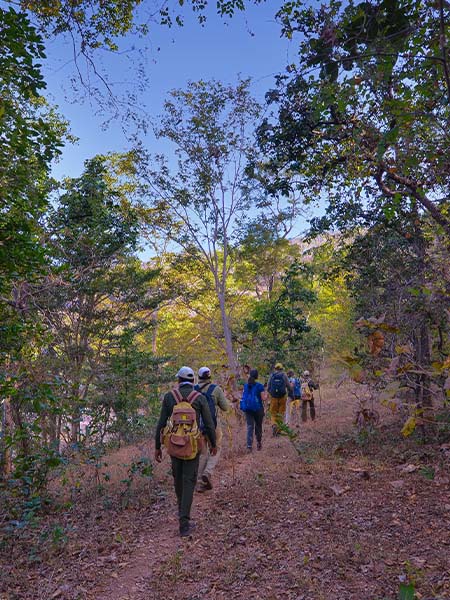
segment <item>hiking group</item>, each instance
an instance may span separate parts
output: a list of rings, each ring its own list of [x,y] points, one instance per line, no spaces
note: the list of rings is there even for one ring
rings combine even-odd
[[[185,365],[177,373],[177,386],[164,395],[155,436],[155,461],[161,462],[163,444],[171,458],[173,478],[178,507],[179,532],[182,537],[189,536],[194,526],[191,520],[191,509],[195,490],[202,493],[213,488],[212,475],[220,457],[223,435],[220,415],[233,410],[220,386],[212,382],[210,369],[202,366],[198,372],[198,382],[196,386],[194,371]],[[307,421],[307,407],[309,403],[311,420],[315,420],[315,412],[313,391],[319,387],[311,380],[308,371],[304,371],[302,380],[296,378],[293,371],[284,372],[282,363],[277,363],[267,383],[267,389],[258,379],[258,370],[248,369],[248,379],[244,386],[239,408],[245,413],[247,428],[246,443],[248,452],[252,452],[254,436],[257,450],[262,450],[263,421],[265,414],[264,402],[268,396],[273,436],[280,435],[283,423],[290,425],[296,408],[297,414],[301,403],[301,419]]]

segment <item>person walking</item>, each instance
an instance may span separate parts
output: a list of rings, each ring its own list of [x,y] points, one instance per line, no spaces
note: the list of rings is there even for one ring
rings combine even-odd
[[[301,418],[303,422],[307,422],[307,406],[309,403],[310,413],[310,417],[313,422],[316,415],[314,401],[314,390],[318,390],[318,385],[314,383],[310,376],[310,372],[306,369],[303,373],[301,384],[301,400],[302,404],[301,409]]]
[[[189,536],[193,527],[190,519],[191,509],[197,477],[202,438],[199,428],[201,418],[212,456],[216,453],[216,434],[207,399],[199,392],[194,389],[194,372],[190,367],[182,366],[177,374],[178,384],[176,388],[166,393],[163,400],[159,420],[156,428],[155,445],[155,460],[160,463],[162,459],[161,441],[163,441],[171,458],[175,492],[177,497],[179,521],[179,532],[182,537]]]
[[[217,452],[212,455],[207,444],[203,444],[199,460],[198,480],[197,491],[201,493],[206,491],[212,489],[212,475],[220,457],[222,445],[223,434],[220,417],[221,413],[225,413],[231,410],[231,406],[220,386],[212,382],[210,368],[205,366],[200,368],[198,372],[198,383],[195,387],[196,390],[201,392],[207,399],[215,427],[216,435],[216,444]],[[202,421],[200,427],[202,434],[206,433]]]
[[[299,378],[295,376],[294,371],[290,370],[287,373],[288,378],[291,385],[291,389],[288,393],[288,400],[286,410],[286,423],[289,427],[294,424],[297,428],[299,425],[300,414],[301,396],[301,382]]]
[[[291,388],[291,385],[281,363],[276,363],[274,368],[275,368],[269,379],[267,388],[270,396],[270,409],[273,435],[276,436],[280,434],[279,424],[283,422],[285,417],[287,396],[288,392]]]
[[[251,452],[253,448],[253,437],[255,434],[257,445],[257,450],[262,450],[262,428],[264,416],[264,409],[263,394],[265,394],[264,385],[257,381],[259,372],[255,369],[251,369],[249,373],[249,377],[247,382],[244,386],[243,394],[240,406],[241,410],[245,413],[247,426],[247,435],[246,439],[247,447],[247,451]]]

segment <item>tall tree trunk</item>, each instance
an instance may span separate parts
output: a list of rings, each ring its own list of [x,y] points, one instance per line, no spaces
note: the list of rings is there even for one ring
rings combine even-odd
[[[71,400],[72,406],[72,411],[70,425],[70,443],[73,445],[77,445],[79,441],[80,435],[80,411],[79,390],[80,386],[79,386],[78,381],[72,388]]]
[[[20,432],[20,447],[22,456],[27,457],[30,455],[31,447],[30,441],[26,427],[24,424],[20,410],[20,408],[17,402],[11,402],[10,407],[11,415],[16,431]]]
[[[156,309],[154,312],[153,310],[151,317],[153,325],[152,334],[152,351],[154,356],[156,356],[157,350],[157,345],[158,323],[158,312]]]
[[[238,369],[233,347],[231,331],[229,320],[226,308],[225,294],[223,290],[218,290],[217,293],[219,301],[221,316],[223,330],[225,342],[225,348],[227,356],[229,369],[234,375],[232,387],[234,392],[237,388]]]
[[[6,443],[6,437],[12,433],[13,429],[13,425],[10,405],[11,401],[9,397],[8,397],[3,400],[2,409],[2,435],[0,441],[0,478],[5,478],[12,472],[12,460],[10,447]]]

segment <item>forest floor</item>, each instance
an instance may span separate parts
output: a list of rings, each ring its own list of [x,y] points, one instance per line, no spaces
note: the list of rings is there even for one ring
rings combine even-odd
[[[143,456],[153,456],[153,442],[121,449],[105,459],[101,469],[74,469],[65,482],[72,501],[62,502],[63,494],[39,521],[15,538],[13,546],[1,545],[0,600],[57,600],[235,600],[397,600],[401,584],[413,583],[419,600],[450,600],[450,443],[421,444],[417,437],[401,439],[399,418],[384,411],[378,431],[367,437],[356,433],[352,424],[354,405],[347,388],[322,387],[323,400],[318,418],[299,427],[300,456],[286,437],[272,438],[268,420],[265,424],[262,452],[245,453],[245,424],[233,420],[225,434],[225,448],[215,476],[213,491],[194,496],[193,516],[197,526],[191,538],[179,538],[173,487],[167,455],[149,480],[129,474],[130,464]]]

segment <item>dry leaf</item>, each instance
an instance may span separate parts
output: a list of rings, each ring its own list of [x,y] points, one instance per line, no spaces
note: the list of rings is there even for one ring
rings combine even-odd
[[[396,489],[398,489],[402,488],[404,484],[404,480],[396,480],[390,482],[390,485]]]
[[[401,466],[400,469],[402,472],[407,473],[412,473],[418,470],[419,468],[420,467],[412,464],[406,464],[408,465]]]

